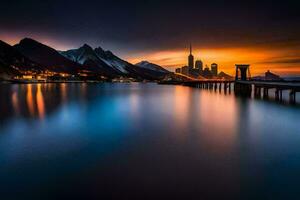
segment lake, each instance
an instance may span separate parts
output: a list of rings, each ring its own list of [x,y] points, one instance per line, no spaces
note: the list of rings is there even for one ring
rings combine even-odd
[[[298,183],[300,176],[300,106],[274,102],[257,99],[237,97],[233,94],[228,94],[180,86],[159,85],[150,83],[114,84],[110,83],[96,84],[81,84],[0,84],[0,191],[1,199],[70,199],[74,198],[91,199],[155,199],[162,198],[197,199],[226,198],[253,199],[300,199],[300,192]]]

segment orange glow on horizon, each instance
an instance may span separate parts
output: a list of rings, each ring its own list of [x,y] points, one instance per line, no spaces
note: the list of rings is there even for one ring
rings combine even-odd
[[[201,59],[203,63],[204,68],[207,64],[209,68],[212,63],[217,63],[219,66],[219,72],[223,71],[233,76],[235,72],[235,64],[245,63],[251,65],[251,75],[260,75],[269,70],[270,70],[281,75],[285,75],[300,74],[300,63],[271,63],[276,61],[276,59],[285,58],[296,59],[300,58],[297,56],[297,50],[289,49],[268,49],[256,48],[238,48],[204,49],[195,49],[193,53],[195,60]],[[137,63],[143,60],[147,60],[151,62],[155,63],[164,67],[171,71],[175,71],[175,68],[181,67],[187,65],[188,50],[184,49],[185,50],[163,51],[157,52],[141,55],[142,59],[134,57],[127,57],[128,61],[132,63]]]
[[[1,40],[11,45],[15,45],[19,43],[23,38],[31,38],[38,41],[42,43],[58,50],[68,50],[74,48],[76,48],[70,44],[65,43],[51,38],[52,37],[42,36],[38,35],[40,34],[36,34],[30,33],[32,34],[24,33],[16,33],[4,32],[0,32],[0,40]]]
[[[219,66],[219,71],[223,71],[231,75],[235,74],[234,67],[235,64],[244,63],[251,65],[251,75],[261,75],[268,70],[281,75],[300,75],[300,61],[299,46],[293,46],[275,47],[270,44],[270,46],[264,47],[254,44],[254,46],[220,48],[194,48],[193,53],[195,60],[199,59],[203,61],[204,65],[210,66],[211,63],[217,63]],[[174,50],[174,49],[151,52],[141,50],[140,53],[131,54],[127,52],[123,58],[129,62],[134,64],[144,60],[160,65],[171,71],[175,71],[175,68],[181,67],[187,64],[187,57],[189,53],[188,47],[185,49],[180,49]],[[65,50],[75,48],[74,44],[57,40],[49,36],[42,36],[32,33],[22,33],[0,32],[0,39],[12,45],[19,43],[20,40],[25,37],[29,37],[56,49],[61,50]],[[294,62],[275,62],[285,58],[297,60]]]

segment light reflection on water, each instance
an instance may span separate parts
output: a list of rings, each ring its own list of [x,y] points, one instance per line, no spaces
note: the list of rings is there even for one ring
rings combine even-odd
[[[293,186],[294,181],[300,178],[299,170],[300,164],[300,106],[290,106],[267,101],[239,98],[234,95],[179,86],[167,86],[152,84],[43,84],[29,85],[0,85],[1,98],[0,129],[0,191],[3,196],[12,196],[33,198],[38,197],[44,199],[48,194],[52,199],[66,195],[74,197],[92,195],[96,197],[111,196],[151,195],[163,194],[173,197],[196,197],[200,198],[217,197],[239,197],[244,199],[298,197],[299,193]],[[12,193],[16,190],[21,192],[17,194]]]

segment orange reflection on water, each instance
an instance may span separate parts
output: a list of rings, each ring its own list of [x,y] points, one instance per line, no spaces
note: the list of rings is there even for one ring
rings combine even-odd
[[[222,152],[230,149],[235,142],[236,136],[237,127],[238,119],[237,120],[238,112],[238,108],[236,99],[234,95],[225,95],[210,91],[206,91],[202,90],[201,92],[199,104],[200,106],[198,112],[199,112],[200,126],[202,126],[205,131],[205,137],[214,147],[218,147],[218,151]]]
[[[43,94],[41,88],[41,84],[38,84],[37,87],[36,99],[37,105],[38,114],[41,119],[43,119],[45,115],[45,106]]]
[[[64,83],[62,84],[60,84],[60,88],[62,101],[64,103],[68,102],[67,101],[67,87],[66,89],[67,85]]]
[[[11,96],[13,108],[16,114],[19,115],[20,114],[20,110],[19,105],[18,95],[16,91],[15,90],[12,94],[12,98]]]
[[[28,84],[27,87],[27,93],[26,97],[27,105],[29,112],[31,116],[34,116],[35,113],[34,102],[32,89],[32,85],[30,84]]]
[[[184,129],[187,125],[190,113],[190,97],[191,89],[187,87],[179,86],[175,86],[174,97],[174,110],[176,121],[180,123],[179,125],[183,126]]]

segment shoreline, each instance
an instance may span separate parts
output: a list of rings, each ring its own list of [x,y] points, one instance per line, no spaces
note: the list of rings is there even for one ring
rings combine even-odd
[[[90,83],[128,83],[146,83],[142,81],[138,82],[120,82],[104,81],[94,81],[90,80],[86,81],[39,81],[23,81],[7,80],[0,80],[0,84],[41,84],[58,83]],[[158,82],[152,81],[146,82],[148,83],[156,83]]]

